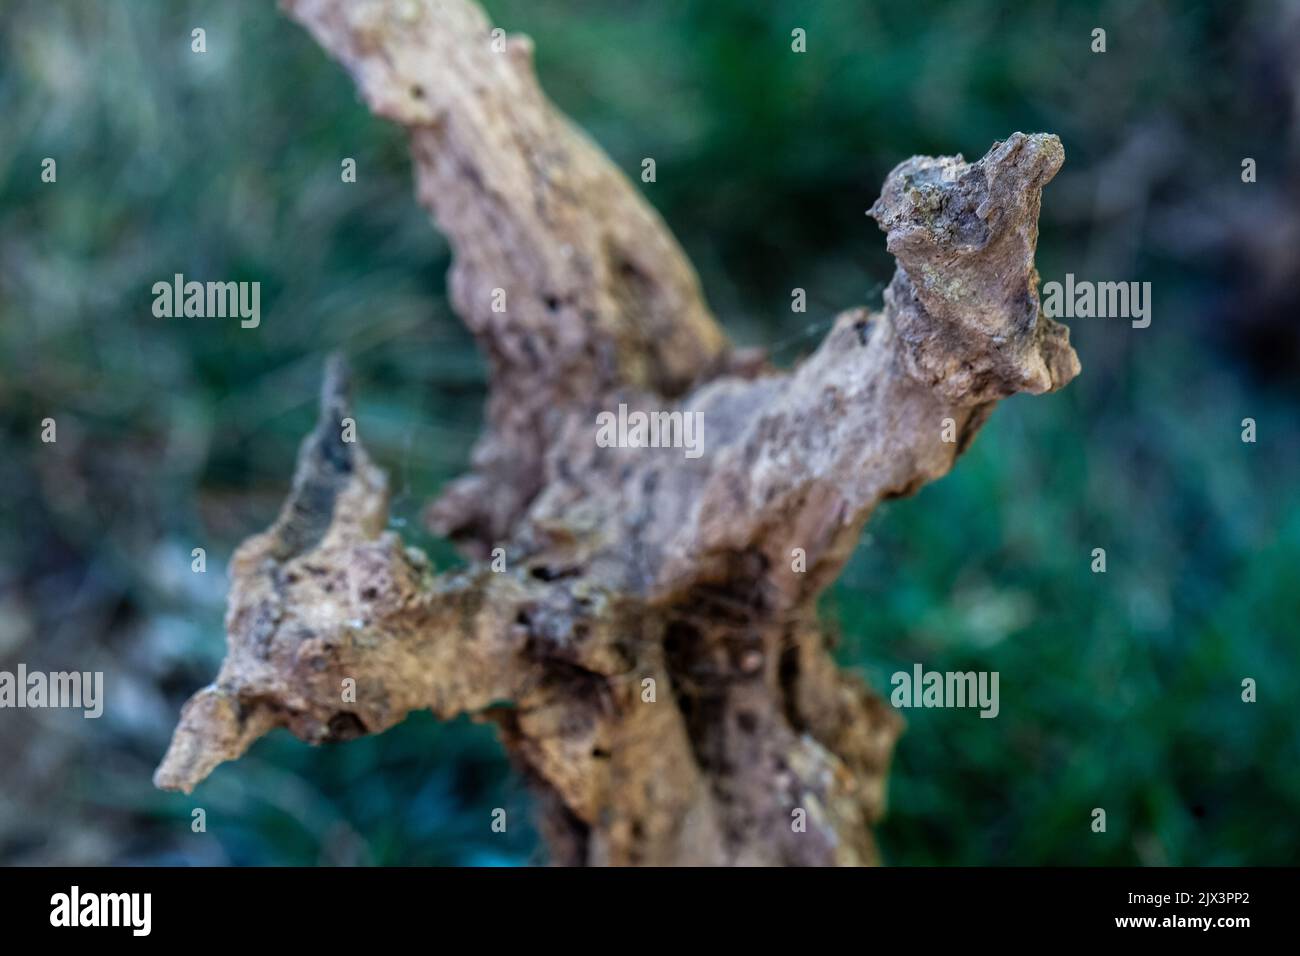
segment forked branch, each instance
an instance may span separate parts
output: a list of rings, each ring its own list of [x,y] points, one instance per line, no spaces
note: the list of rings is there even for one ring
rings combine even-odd
[[[977,162],[916,157],[895,168],[871,210],[899,264],[880,313],[845,311],[816,352],[788,374],[730,348],[702,299],[694,273],[664,225],[616,168],[544,98],[532,69],[529,40],[496,32],[471,0],[287,0],[285,8],[351,71],[372,110],[408,127],[420,199],[452,242],[451,300],[490,358],[489,425],[466,475],[430,509],[431,523],[481,560],[496,545],[507,559],[441,575],[386,527],[386,480],[358,444],[342,440],[347,378],[340,363],[329,367],[317,429],[304,443],[290,497],[274,527],[244,543],[233,560],[226,661],[216,681],[189,702],[155,782],[186,791],[274,726],[316,743],[384,730],[418,708],[497,722],[506,748],[534,785],[554,860],[571,863],[867,863],[876,859],[869,826],[882,814],[889,759],[901,722],[863,683],[835,667],[814,613],[816,597],[839,573],[873,507],[947,473],[1001,397],[1059,389],[1080,371],[1065,329],[1040,313],[1033,260],[1041,190],[1064,161],[1056,136],[1014,134]],[[697,418],[705,438],[698,458],[674,448],[608,447],[596,440],[598,413],[618,409]]]

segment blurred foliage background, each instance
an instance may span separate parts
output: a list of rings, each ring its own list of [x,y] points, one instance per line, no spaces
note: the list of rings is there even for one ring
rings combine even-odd
[[[1300,8],[1285,0],[1233,3],[803,0],[487,0],[496,23],[534,36],[542,85],[633,177],[654,156],[658,182],[640,186],[689,250],[717,313],[739,343],[768,345],[783,365],[808,353],[839,309],[878,301],[893,266],[867,210],[891,166],[914,153],[979,155],[1013,130],[1058,132],[1068,163],[1044,196],[1039,265],[1043,277],[1152,282],[1155,312],[1148,330],[1115,318],[1071,322],[1085,373],[1062,394],[1005,402],[949,478],[879,510],[846,573],[824,602],[843,660],[885,693],[895,669],[998,670],[1002,714],[982,721],[974,710],[909,710],[880,841],[892,864],[1285,864],[1300,859],[1300,659],[1295,642],[1300,614]],[[487,727],[415,716],[383,736],[313,750],[280,731],[186,797],[156,792],[149,782],[183,699],[213,676],[223,652],[224,563],[239,541],[270,523],[287,488],[297,443],[311,426],[322,355],[342,346],[354,357],[363,440],[394,478],[393,523],[443,565],[457,559],[418,525],[420,504],[463,468],[482,416],[484,366],[445,301],[448,249],[414,201],[403,135],[364,110],[347,76],[269,2],[7,0],[0,9],[0,668],[105,670],[110,704],[99,721],[59,710],[0,712],[0,861],[9,863],[522,864],[544,860],[522,790]],[[174,275],[262,282],[262,323],[153,318],[151,285]],[[508,808],[508,833],[490,832],[491,808]],[[792,288],[809,290],[808,314],[790,312]],[[208,573],[190,573],[190,550],[207,548]],[[58,443],[39,442],[43,417],[57,418]],[[358,182],[340,183],[341,158],[357,159]],[[1107,549],[1108,573],[1090,573],[1092,548]],[[1108,832],[1091,833],[1091,808],[1107,809]],[[206,29],[208,53],[191,53],[190,30]],[[1242,678],[1258,680],[1258,703],[1241,702]],[[57,159],[57,183],[40,182],[42,158]],[[1240,441],[1244,417],[1258,421],[1258,443]],[[1258,183],[1240,181],[1245,156],[1257,159]],[[807,54],[790,51],[793,28],[807,30]],[[1107,52],[1089,51],[1095,26],[1107,29]],[[207,810],[206,833],[191,832],[193,808]]]

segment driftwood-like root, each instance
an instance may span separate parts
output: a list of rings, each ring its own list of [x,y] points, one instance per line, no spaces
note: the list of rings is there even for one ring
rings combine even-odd
[[[285,9],[352,73],[371,108],[409,129],[419,197],[454,246],[451,300],[491,361],[488,424],[467,474],[429,508],[429,521],[479,563],[442,576],[387,528],[387,481],[359,444],[341,438],[349,391],[341,360],[327,366],[318,427],[302,446],[292,491],[275,525],[241,545],[232,562],[227,657],[217,679],[188,702],[155,783],[185,792],[275,726],[315,743],[383,731],[417,709],[494,721],[506,748],[533,786],[554,861],[577,864],[865,864],[877,860],[870,827],[884,812],[887,769],[902,722],[871,690],[836,666],[815,616],[816,598],[837,576],[875,505],[945,475],[1001,397],[1059,389],[1080,371],[1065,328],[1041,314],[1033,262],[1041,190],[1064,161],[1056,136],[1013,134],[977,162],[916,157],[895,168],[871,210],[898,265],[881,313],[846,311],[814,353],[788,374],[731,347],[703,301],[695,274],[665,226],[621,173],[540,92],[527,37],[494,38],[485,16],[471,0],[287,0]],[[624,410],[697,415],[705,431],[698,458],[675,448],[601,447],[597,414]]]

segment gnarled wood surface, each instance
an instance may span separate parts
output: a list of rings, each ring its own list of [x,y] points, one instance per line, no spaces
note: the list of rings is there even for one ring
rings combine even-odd
[[[1001,397],[1059,389],[1080,371],[1065,329],[1040,313],[1033,262],[1041,190],[1064,161],[1056,136],[1013,134],[976,163],[916,157],[895,168],[871,210],[899,264],[881,314],[848,310],[809,359],[787,374],[731,347],[703,301],[695,274],[663,223],[606,157],[554,109],[539,90],[526,37],[494,38],[487,18],[471,0],[290,0],[284,5],[352,74],[372,109],[409,129],[419,197],[453,245],[452,302],[490,359],[489,423],[467,474],[429,508],[430,523],[483,563],[442,576],[386,527],[386,478],[358,445],[341,438],[349,391],[342,361],[327,367],[319,424],[302,449],[292,491],[275,526],[244,543],[233,560],[226,660],[216,680],[187,703],[156,784],[186,791],[277,725],[315,743],[382,731],[417,708],[494,720],[508,751],[534,786],[554,861],[579,864],[862,864],[877,860],[870,828],[883,812],[888,764],[901,721],[872,691],[835,667],[814,612],[816,597],[837,576],[875,505],[946,474]],[[703,414],[704,450],[598,447],[596,415],[619,408]],[[506,571],[482,561],[495,546],[507,550]],[[355,680],[355,702],[340,690]]]

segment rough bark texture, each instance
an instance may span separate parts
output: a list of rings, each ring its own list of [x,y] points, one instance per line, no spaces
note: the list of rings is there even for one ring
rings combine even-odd
[[[185,791],[278,725],[313,743],[382,731],[416,708],[495,721],[508,751],[534,786],[554,861],[593,864],[862,864],[876,861],[870,826],[883,813],[888,762],[902,722],[867,686],[836,668],[815,615],[815,599],[840,571],[874,506],[945,474],[1001,397],[1059,389],[1080,371],[1065,328],[1041,315],[1033,261],[1041,189],[1064,161],[1056,136],[1014,134],[976,163],[916,157],[895,168],[871,211],[899,264],[881,314],[845,312],[815,353],[789,374],[730,347],[702,299],[695,274],[666,228],[622,174],[543,97],[523,36],[495,45],[486,16],[469,0],[288,0],[285,8],[351,71],[371,109],[409,128],[420,199],[453,244],[452,301],[491,359],[490,421],[468,474],[429,509],[430,523],[478,559],[503,546],[506,571],[482,563],[442,576],[386,527],[386,480],[358,444],[341,439],[348,389],[342,362],[328,366],[318,427],[304,444],[290,497],[273,528],[245,542],[233,560],[226,661],[216,680],[187,703],[156,784]],[[702,412],[705,454],[691,460],[678,449],[597,447],[596,416],[623,403],[633,410]],[[493,290],[505,290],[506,311],[493,311]],[[347,678],[356,681],[355,703],[341,693]]]

